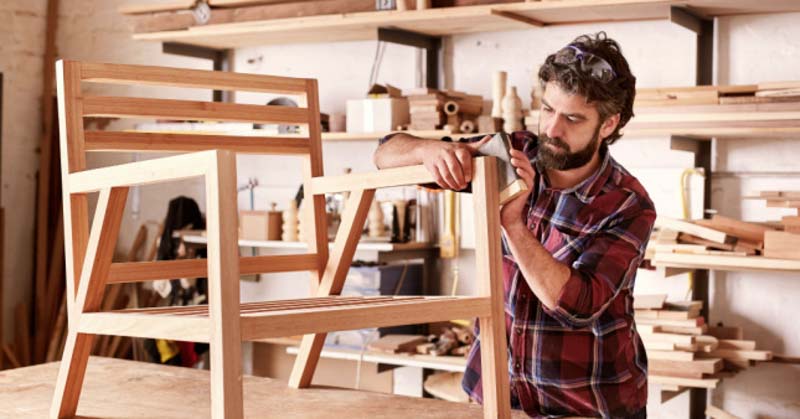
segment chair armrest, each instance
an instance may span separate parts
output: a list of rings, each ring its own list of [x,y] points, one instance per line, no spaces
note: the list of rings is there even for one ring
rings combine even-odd
[[[67,185],[70,193],[81,193],[94,192],[106,188],[141,185],[203,176],[217,164],[217,158],[220,153],[232,153],[225,150],[210,150],[123,164],[95,169],[86,170],[69,174]]]

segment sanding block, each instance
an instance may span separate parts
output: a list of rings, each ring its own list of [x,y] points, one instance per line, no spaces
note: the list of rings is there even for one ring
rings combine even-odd
[[[503,132],[498,132],[487,142],[477,149],[480,155],[497,157],[498,163],[498,186],[500,190],[499,199],[501,205],[517,197],[528,189],[524,181],[517,174],[515,168],[511,165],[510,160],[511,140],[507,133]]]

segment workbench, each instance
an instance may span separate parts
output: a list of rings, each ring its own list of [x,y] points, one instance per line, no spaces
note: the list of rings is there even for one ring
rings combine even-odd
[[[78,409],[78,417],[105,418],[203,418],[209,416],[210,390],[208,371],[92,356],[89,362],[85,381]],[[444,416],[463,418],[483,418],[483,413],[480,405],[323,387],[313,387],[301,390],[289,388],[285,382],[268,378],[244,376],[245,416],[255,418],[439,418]],[[0,417],[17,418],[42,418],[48,415],[58,367],[58,362],[0,372]],[[514,411],[513,417],[526,417],[522,411]]]

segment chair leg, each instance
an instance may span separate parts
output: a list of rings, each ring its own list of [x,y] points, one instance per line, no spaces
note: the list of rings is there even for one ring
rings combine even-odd
[[[483,407],[485,419],[496,418],[502,419],[511,417],[510,404],[510,386],[508,372],[506,345],[506,336],[503,317],[482,317],[480,321],[481,378],[483,389]]]
[[[289,386],[293,388],[306,388],[310,386],[312,382],[314,373],[319,359],[320,353],[324,344],[327,334],[323,333],[316,334],[304,335],[301,343],[299,349],[289,381]]]
[[[64,353],[60,365],[49,417],[53,419],[74,417],[76,413],[85,373],[95,335],[78,333],[74,331],[69,331],[66,339]]]
[[[236,176],[235,153],[228,151],[217,151],[216,162],[206,174],[206,205],[208,248],[208,285],[209,313],[211,322],[210,345],[211,415],[215,419],[240,419],[244,417],[243,398],[243,383],[241,357],[240,302],[239,284],[240,278],[237,238]]]

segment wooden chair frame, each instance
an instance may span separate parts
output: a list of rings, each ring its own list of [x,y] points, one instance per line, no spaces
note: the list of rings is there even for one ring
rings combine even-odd
[[[94,336],[100,334],[206,342],[210,344],[211,408],[213,418],[243,418],[241,341],[304,334],[289,384],[297,388],[309,387],[327,332],[478,317],[481,321],[482,370],[485,418],[511,417],[504,317],[496,162],[494,158],[476,158],[474,182],[478,295],[462,297],[339,297],[376,188],[427,183],[434,181],[423,166],[388,169],[372,173],[322,177],[322,168],[317,84],[315,79],[306,79],[155,67],[58,61],[57,72],[67,274],[68,333],[51,408],[51,418],[75,416]],[[235,153],[292,154],[304,156],[304,186],[307,197],[313,197],[313,216],[307,254],[240,257],[238,251]],[[126,263],[111,263],[129,187],[201,176],[205,179],[208,259]],[[142,117],[303,124],[305,138],[262,137],[128,132],[84,132],[83,117]],[[301,108],[153,99],[83,96],[81,82],[157,85],[297,94],[301,97]],[[100,311],[106,284],[201,276],[208,277],[209,305]],[[239,279],[242,274],[309,270],[316,288],[315,298],[240,304]],[[88,151],[177,151],[189,153],[87,171],[85,156]],[[324,194],[350,190],[345,212],[329,256]],[[93,223],[89,228],[87,194],[100,193]]]

